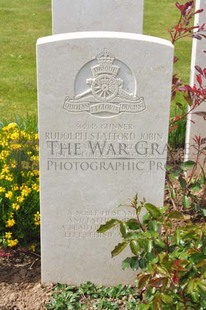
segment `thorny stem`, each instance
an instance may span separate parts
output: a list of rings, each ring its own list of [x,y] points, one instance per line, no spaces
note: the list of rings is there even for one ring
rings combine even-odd
[[[172,125],[185,118],[193,111],[196,109],[197,105],[193,105],[195,106],[191,107],[191,109],[187,112],[178,117],[179,118],[170,122],[170,125]],[[200,104],[205,101],[203,98]]]
[[[174,41],[177,41],[183,38],[190,37],[191,35],[191,33],[183,35],[182,35],[175,39],[177,40]]]
[[[177,35],[178,33],[176,29],[174,36],[173,36],[171,32],[170,33],[172,41],[172,44],[174,44],[176,40]],[[178,22],[178,26],[179,25],[182,19],[182,15],[183,16],[181,12],[181,14]]]
[[[188,189],[188,188],[193,177],[195,173],[197,166],[199,162],[199,160],[201,153],[200,146],[198,143],[197,153],[196,157],[195,164],[193,167],[192,171],[188,180],[186,189]]]
[[[177,207],[173,198],[172,197],[171,193],[171,189],[174,190],[173,184],[172,183],[168,175],[169,174],[166,174],[166,178],[169,188],[170,195],[170,199],[172,203],[174,209],[177,210]]]
[[[180,293],[182,298],[183,303],[185,308],[183,309],[187,310],[188,309],[187,304],[187,298],[186,300],[185,295],[183,289]]]
[[[138,214],[137,216],[137,221],[139,225],[143,232],[147,231],[146,230],[144,226],[142,224],[140,220]]]

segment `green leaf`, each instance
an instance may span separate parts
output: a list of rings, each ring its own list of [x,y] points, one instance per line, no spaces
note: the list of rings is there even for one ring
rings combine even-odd
[[[183,201],[182,201],[184,209],[185,208],[189,208],[191,204],[191,200],[190,197],[189,197],[185,195],[184,197],[183,195]]]
[[[129,219],[126,223],[127,227],[131,230],[137,230],[141,227],[140,226],[137,221],[136,219]]]
[[[121,221],[117,219],[112,219],[110,220],[104,224],[99,227],[97,231],[99,233],[103,233],[107,231],[117,225],[121,223]]]
[[[171,170],[169,173],[170,178],[174,180],[178,179],[180,174],[182,173],[182,169],[179,169],[179,167],[175,170]]]
[[[170,275],[167,269],[163,266],[157,265],[158,264],[154,265],[154,270],[158,272],[160,274],[165,276],[166,274],[166,276],[170,276]]]
[[[124,239],[127,240],[131,240],[136,239],[134,240],[139,240],[140,234],[138,233],[132,232],[128,232],[130,233],[127,233]]]
[[[165,304],[169,304],[173,303],[173,299],[170,295],[164,294],[162,292],[161,296],[162,300]]]
[[[127,257],[122,263],[122,268],[123,270],[129,268],[130,268],[135,271],[138,270],[139,266],[139,263],[137,257]]]
[[[142,208],[141,204],[140,206],[137,207],[136,211],[136,215],[139,216],[141,212]]]
[[[125,237],[127,233],[127,228],[126,224],[122,222],[121,224],[120,222],[120,231],[123,238],[125,238]]]
[[[161,240],[160,239],[156,239],[155,241],[154,239],[154,244],[163,249],[166,248],[166,244]]]
[[[177,197],[176,192],[174,188],[171,188],[171,198],[174,199]]]
[[[197,280],[199,279],[193,278],[188,282],[187,288],[187,292],[192,294],[196,289],[197,285]]]
[[[139,269],[139,262],[137,258],[138,257],[132,257],[131,260],[131,264],[130,262],[131,269],[135,271]]]
[[[149,230],[155,232],[159,231],[158,230],[159,225],[158,225],[157,221],[153,220],[151,220],[148,225]]]
[[[180,176],[178,180],[179,180],[181,188],[184,189],[186,189],[187,184],[185,179],[181,176]]]
[[[148,212],[144,214],[143,219],[143,224],[147,224],[151,219],[151,217],[150,212],[149,214]]]
[[[162,300],[160,294],[156,295],[155,296],[153,302],[153,310],[162,310]]]
[[[201,262],[196,265],[197,268],[201,267],[205,267],[206,265],[206,259],[203,259]]]
[[[196,182],[194,184],[190,184],[189,189],[193,191],[194,192],[198,192],[202,189],[202,185],[200,183]]]
[[[148,240],[145,238],[137,238],[137,241],[140,247],[146,251],[147,251],[148,245]]]
[[[127,257],[126,259],[122,261],[122,268],[123,270],[127,269],[131,267],[130,265],[131,261],[131,257]]]
[[[177,228],[175,234],[176,238],[176,242],[178,246],[180,243],[181,238],[180,234],[180,230],[181,229]]]
[[[120,243],[116,246],[115,247],[112,251],[112,253],[111,251],[112,257],[117,256],[119,254],[127,247],[128,243],[129,242],[123,242],[121,243]]]
[[[151,253],[153,246],[153,244],[152,240],[148,239],[150,240],[147,240],[147,252],[150,253]]]
[[[206,292],[206,283],[202,282],[203,281],[199,281],[198,284],[198,286],[202,289],[205,294]]]
[[[152,218],[157,219],[161,218],[162,216],[161,212],[160,211],[157,207],[152,204],[148,203],[145,203],[144,207],[145,205],[145,207],[152,217]]]
[[[183,214],[181,212],[177,211],[174,211],[170,212],[167,216],[168,219],[182,219],[183,221],[184,217]]]
[[[201,262],[202,261],[206,258],[205,255],[204,255],[201,253],[195,253],[191,255],[190,258],[192,261],[192,262],[196,264]]]
[[[140,248],[139,244],[136,240],[132,240],[130,243],[130,248],[132,252],[134,255],[138,255],[140,250]]]
[[[147,264],[147,262],[145,258],[141,258],[139,261],[139,265],[141,269],[142,269],[146,268]]]
[[[186,161],[181,164],[181,168],[184,170],[191,169],[195,166],[195,162],[190,160],[188,161]]]
[[[200,212],[201,212],[204,217],[206,217],[206,209],[201,208]]]

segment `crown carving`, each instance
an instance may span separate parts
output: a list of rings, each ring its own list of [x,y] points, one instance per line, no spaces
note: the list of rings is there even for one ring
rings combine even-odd
[[[115,58],[111,53],[109,53],[107,49],[105,49],[99,54],[98,54],[96,58],[98,65],[95,66],[91,68],[94,78],[102,74],[108,74],[114,77],[116,77],[120,68],[118,66],[114,66],[113,63],[113,62]]]
[[[100,64],[104,63],[108,63],[112,64],[115,58],[114,55],[113,56],[110,52],[109,53],[107,49],[105,49],[99,54],[98,54],[96,58],[98,63]]]

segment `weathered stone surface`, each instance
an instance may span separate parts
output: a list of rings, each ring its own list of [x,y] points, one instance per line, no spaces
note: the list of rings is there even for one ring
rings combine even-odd
[[[111,259],[111,251],[121,239],[118,231],[114,230],[103,235],[99,235],[95,232],[99,225],[112,218],[132,217],[132,210],[118,206],[124,203],[128,204],[137,192],[140,198],[161,206],[163,201],[165,174],[166,148],[168,132],[173,52],[173,47],[169,41],[141,35],[103,32],[88,32],[59,35],[39,39],[37,45],[39,123],[40,145],[41,201],[42,282],[56,282],[78,284],[88,281],[98,284],[113,285],[120,283],[131,283],[135,278],[135,272],[121,270],[121,262],[128,254],[123,252],[119,257]]]
[[[84,31],[113,31],[137,33],[142,33],[143,21],[143,9],[144,1],[142,0],[78,0],[52,0],[52,22],[53,34]]]

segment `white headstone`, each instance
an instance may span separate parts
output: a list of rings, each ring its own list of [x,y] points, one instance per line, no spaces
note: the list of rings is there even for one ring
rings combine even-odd
[[[52,0],[52,24],[53,34],[84,31],[113,31],[137,33],[142,33],[143,23],[143,6],[144,0],[74,0]]]
[[[185,154],[185,160],[195,160],[197,152],[194,147],[195,143],[193,139],[196,136],[201,136],[202,138],[206,138],[206,121],[203,116],[191,113],[188,118],[187,125],[186,141]],[[206,53],[204,52],[206,49],[206,41],[204,38],[201,40],[193,39],[192,55],[191,68],[191,73],[190,84],[192,87],[195,83],[198,85],[196,80],[196,76],[198,73],[195,68],[196,64],[202,68],[206,68]],[[199,25],[206,23],[206,0],[196,0],[196,10],[201,9],[205,10],[201,13],[195,15],[195,19],[194,24]],[[204,101],[199,107],[195,108],[194,112],[202,112],[206,113],[206,106]],[[203,162],[205,156],[199,157],[200,163],[204,163]]]
[[[134,282],[135,272],[121,271],[121,261],[128,255],[124,253],[114,259],[111,258],[111,251],[120,240],[119,232],[115,230],[102,235],[96,233],[97,227],[111,218],[132,217],[131,211],[117,207],[123,203],[128,203],[137,192],[140,198],[160,206],[163,202],[165,174],[166,150],[170,105],[173,47],[171,43],[165,40],[134,34],[106,32],[84,32],[59,35],[39,39],[37,44],[38,68],[38,93],[39,115],[41,194],[41,209],[42,275],[42,282],[56,282],[78,284],[88,281],[98,284],[111,285]]]

